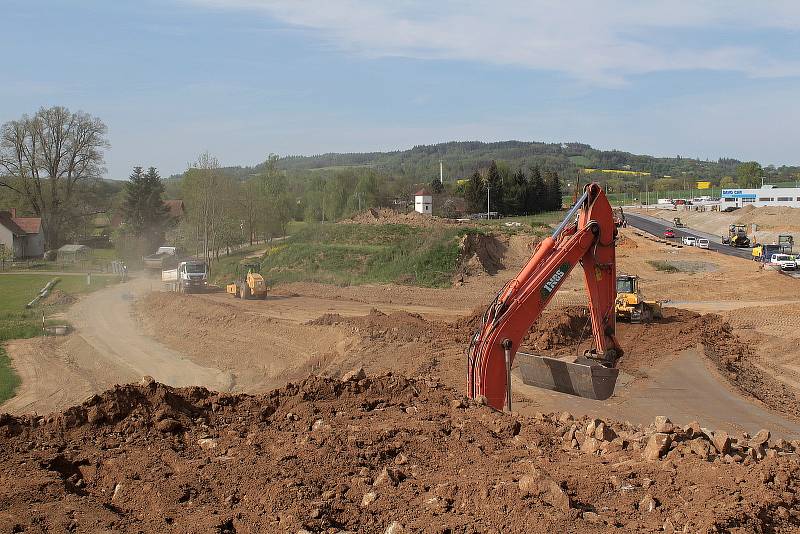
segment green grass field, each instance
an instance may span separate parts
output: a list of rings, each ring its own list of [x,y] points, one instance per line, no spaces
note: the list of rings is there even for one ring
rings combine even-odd
[[[397,283],[429,287],[443,287],[449,285],[457,265],[459,239],[466,233],[480,231],[473,228],[421,228],[398,224],[374,225],[340,224],[314,225],[309,224],[299,230],[289,239],[270,248],[263,260],[262,272],[269,283],[300,281],[308,281],[347,285],[370,283]]]
[[[13,339],[21,339],[33,337],[41,334],[41,310],[36,307],[28,311],[25,306],[54,276],[43,274],[0,274],[0,404],[12,396],[20,381],[11,367],[9,358],[3,347],[4,342]],[[96,290],[116,281],[115,277],[92,276],[92,286],[86,285],[86,275],[59,275],[60,282],[55,287],[66,293],[79,294]],[[50,313],[58,310],[50,309]]]
[[[535,215],[508,217],[502,219],[480,220],[475,221],[476,226],[482,229],[488,229],[511,233],[523,232],[539,236],[550,235],[549,226],[560,223],[567,214],[563,211],[553,211],[540,213]],[[508,227],[504,224],[509,222],[518,222],[524,225],[520,228]]]

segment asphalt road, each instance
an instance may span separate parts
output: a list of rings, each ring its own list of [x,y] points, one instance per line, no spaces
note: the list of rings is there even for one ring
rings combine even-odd
[[[634,214],[626,213],[625,218],[628,225],[655,235],[661,237],[664,231],[669,228],[673,229],[676,235],[675,240],[679,241],[686,236],[693,236],[699,238],[705,238],[709,239],[709,249],[727,255],[748,259],[752,259],[752,252],[750,248],[735,248],[720,243],[720,236],[712,236],[706,233],[688,228],[676,229],[670,222],[651,217]]]

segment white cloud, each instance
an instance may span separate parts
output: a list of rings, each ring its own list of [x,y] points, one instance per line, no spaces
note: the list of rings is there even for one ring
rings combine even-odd
[[[508,0],[503,2],[442,0],[397,0],[391,1],[343,0],[183,0],[193,4],[222,9],[245,9],[258,11],[286,24],[317,31],[321,40],[338,49],[368,57],[404,57],[474,61],[564,72],[575,78],[606,84],[622,83],[627,76],[657,71],[702,69],[739,72],[752,77],[783,77],[800,75],[800,61],[782,58],[765,40],[752,38],[752,31],[764,30],[773,31],[772,42],[780,43],[782,31],[800,31],[800,2],[793,0],[723,0],[654,2],[638,0],[575,0],[568,2],[554,2],[550,0]],[[681,36],[691,36],[694,43],[711,41],[706,32],[725,36],[727,44],[681,44]]]

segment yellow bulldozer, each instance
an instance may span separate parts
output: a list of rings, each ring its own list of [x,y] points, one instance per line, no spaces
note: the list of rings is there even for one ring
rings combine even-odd
[[[663,312],[661,302],[653,300],[651,301],[645,300],[639,290],[639,280],[637,276],[621,274],[617,276],[616,285],[616,294],[615,307],[617,319],[634,323],[649,323],[656,319],[663,319]]]
[[[260,272],[260,265],[257,263],[250,263],[246,264],[239,264],[237,267],[237,279],[226,286],[226,292],[238,298],[246,299],[255,298],[266,299],[267,295],[267,287],[264,279]]]

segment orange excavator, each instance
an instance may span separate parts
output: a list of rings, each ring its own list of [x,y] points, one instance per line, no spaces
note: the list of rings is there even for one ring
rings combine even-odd
[[[519,367],[525,384],[597,400],[604,400],[612,396],[618,373],[616,362],[624,354],[615,337],[615,308],[616,286],[615,244],[617,232],[612,209],[605,194],[596,182],[585,186],[583,193],[551,236],[542,241],[520,273],[501,290],[483,315],[479,329],[472,339],[468,351],[467,393],[470,398],[485,396],[489,405],[499,410],[505,406],[511,411],[511,368],[516,356],[520,356]],[[559,288],[563,281],[579,262],[583,268],[593,335],[593,347],[573,362],[519,352],[520,343]]]

